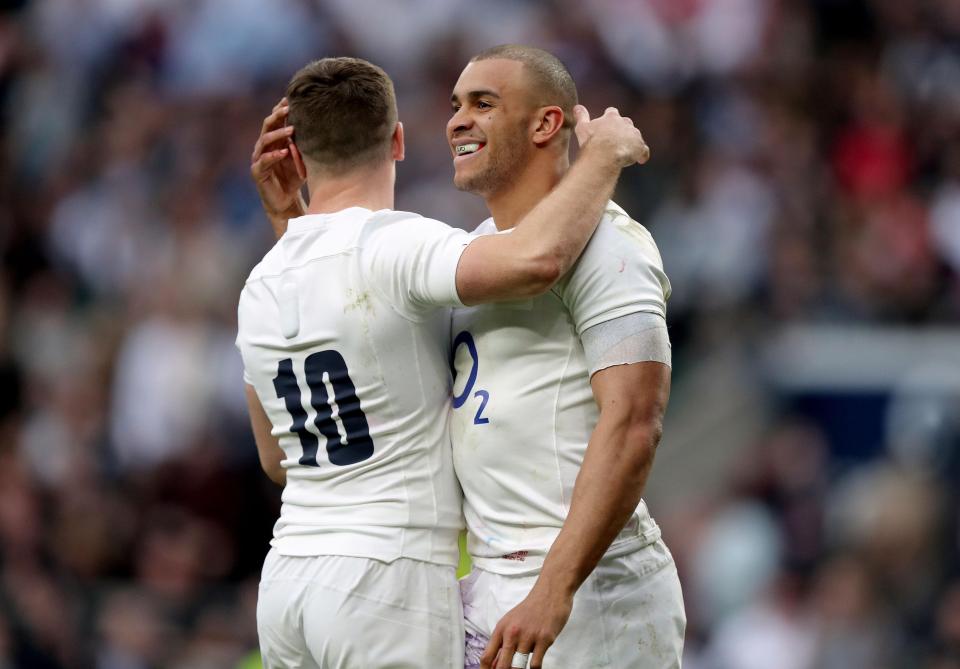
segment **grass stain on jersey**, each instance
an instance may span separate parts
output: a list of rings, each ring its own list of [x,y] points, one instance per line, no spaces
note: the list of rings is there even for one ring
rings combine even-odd
[[[344,313],[354,309],[373,313],[374,307],[368,291],[364,291],[356,295],[352,289],[347,289],[347,303],[344,309]]]

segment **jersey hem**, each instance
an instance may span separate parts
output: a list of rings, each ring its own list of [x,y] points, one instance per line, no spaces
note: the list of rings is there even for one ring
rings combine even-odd
[[[326,555],[367,558],[389,563],[401,558],[412,559],[440,565],[456,567],[459,563],[458,530],[411,528],[388,528],[396,531],[396,536],[388,539],[359,534],[355,531],[334,531],[308,535],[275,537],[269,542],[279,555],[294,557],[308,557]],[[377,528],[376,532],[382,532],[385,528]]]
[[[542,570],[547,551],[528,550],[522,561],[500,556],[494,557],[482,557],[470,555],[472,562],[475,567],[494,574],[505,576],[527,576],[537,574]],[[606,551],[601,559],[619,557],[647,547],[661,539],[661,531],[658,525],[654,525],[645,533],[615,540]],[[515,551],[519,553],[524,551]]]

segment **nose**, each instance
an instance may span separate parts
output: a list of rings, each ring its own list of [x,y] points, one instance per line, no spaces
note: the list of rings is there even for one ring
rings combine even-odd
[[[468,130],[472,126],[472,122],[469,116],[462,106],[459,110],[456,110],[448,121],[447,126],[447,135],[452,138],[452,137],[460,132]]]

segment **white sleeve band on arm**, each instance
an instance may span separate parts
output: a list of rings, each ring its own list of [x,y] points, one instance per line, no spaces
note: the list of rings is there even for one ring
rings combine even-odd
[[[659,362],[671,367],[671,348],[665,320],[660,314],[641,312],[619,317],[593,326],[584,331],[581,337],[586,359],[591,375],[600,370],[611,366],[650,361]]]

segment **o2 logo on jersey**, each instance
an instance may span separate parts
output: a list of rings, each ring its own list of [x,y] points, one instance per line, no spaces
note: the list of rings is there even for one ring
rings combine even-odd
[[[457,351],[461,345],[465,345],[472,359],[471,369],[467,380],[461,393],[452,397],[453,409],[460,409],[471,395],[477,379],[479,367],[479,358],[476,346],[471,334],[467,331],[462,331],[455,338],[453,342],[451,364],[455,359]],[[489,393],[485,390],[479,389],[473,393],[473,398],[480,398],[480,403],[473,421],[475,425],[489,424],[489,418],[481,416],[489,400]],[[456,376],[456,370],[454,366],[454,373]]]
[[[314,353],[307,357],[304,364],[305,379],[311,395],[310,404],[316,413],[314,423],[319,433],[326,438],[326,449],[329,460],[333,465],[344,466],[361,462],[370,458],[375,450],[369,431],[369,426],[344,360],[339,351],[327,350]],[[273,380],[277,397],[284,400],[286,408],[294,421],[289,431],[298,435],[304,453],[299,460],[300,465],[317,467],[318,438],[306,428],[308,416],[303,407],[300,388],[293,367],[292,359],[288,358],[279,361],[277,375]],[[338,418],[346,435],[344,439],[333,415],[333,402],[338,406]],[[334,394],[331,402],[330,391]]]

